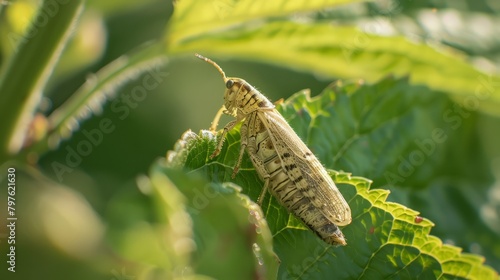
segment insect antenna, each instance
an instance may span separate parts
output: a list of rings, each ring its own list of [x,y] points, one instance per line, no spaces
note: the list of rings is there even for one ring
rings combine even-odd
[[[205,57],[201,55],[196,53],[195,56],[202,60],[203,60],[212,65],[219,71],[222,76],[224,81],[226,82],[227,80],[227,78],[224,72],[220,66],[216,63],[210,59]]]

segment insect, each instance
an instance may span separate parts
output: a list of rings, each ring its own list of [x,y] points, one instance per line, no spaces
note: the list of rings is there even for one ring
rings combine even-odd
[[[350,224],[351,220],[351,209],[323,166],[266,97],[244,80],[239,78],[227,77],[221,67],[211,60],[196,53],[197,57],[213,65],[220,73],[225,83],[224,104],[217,114],[210,129],[215,132],[221,115],[226,114],[236,118],[225,126],[216,148],[210,158],[214,158],[220,153],[226,135],[236,124],[243,122],[240,129],[241,141],[240,153],[232,174],[233,179],[238,172],[246,148],[246,150],[259,176],[264,182],[264,186],[258,200],[259,206],[268,190],[276,197],[279,202],[297,217],[323,240],[328,244],[337,245],[346,245],[346,239],[338,227]]]

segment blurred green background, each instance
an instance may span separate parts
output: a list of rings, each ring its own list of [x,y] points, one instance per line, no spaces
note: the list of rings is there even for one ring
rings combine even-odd
[[[113,102],[130,95],[134,87],[141,85],[146,74],[127,82],[103,107],[102,112],[82,122],[71,138],[62,142],[58,148],[42,155],[37,165],[44,175],[61,185],[51,191],[62,193],[35,201],[42,204],[32,206],[43,210],[51,207],[65,219],[78,222],[67,232],[83,238],[89,233],[89,244],[94,239],[98,240],[104,226],[92,218],[94,214],[84,212],[93,209],[100,218],[113,217],[111,223],[120,223],[120,216],[136,215],[147,220],[152,218],[140,210],[149,207],[150,201],[139,193],[136,181],[139,175],[146,174],[154,161],[165,155],[188,128],[196,132],[208,128],[213,117],[222,104],[224,85],[217,71],[191,54],[167,57],[167,64],[159,70],[165,78],[139,102],[124,115],[112,109]],[[355,26],[363,22],[377,21],[380,33],[402,35],[415,40],[425,40],[453,52],[461,52],[468,62],[485,71],[498,71],[500,63],[500,2],[496,0],[457,0],[444,3],[440,1],[380,1],[348,5],[336,9],[306,14],[312,20],[332,19],[335,23]],[[75,34],[62,56],[44,91],[41,112],[46,115],[62,104],[95,72],[112,61],[149,41],[162,38],[174,8],[170,1],[149,0],[145,1],[117,0],[98,1],[88,0]],[[127,277],[128,262],[118,267],[115,262],[110,270],[107,260],[100,265],[92,264],[93,269],[87,269],[89,259],[55,248],[87,245],[65,243],[59,231],[67,230],[53,225],[52,244],[39,233],[51,230],[29,225],[32,213],[20,214],[18,234],[20,262],[18,267],[24,278],[9,278],[2,264],[1,279],[35,279],[48,274],[50,279],[136,279]],[[302,89],[309,88],[314,96],[336,79],[321,74],[285,65],[272,65],[257,61],[234,59],[229,56],[211,57],[223,68],[227,75],[244,78],[273,101],[288,97]],[[15,51],[9,34],[13,30],[22,31],[39,2],[27,1],[6,1],[2,6],[0,21],[0,63],[4,64],[7,58]],[[75,149],[79,143],[87,137],[83,131],[94,131],[104,119],[109,119],[115,127],[112,132],[104,135],[101,143],[93,147],[88,156],[83,156],[78,167],[58,178],[54,166],[54,162],[65,163],[69,149]],[[482,147],[491,165],[491,176],[500,176],[500,134],[498,115],[479,114],[478,126],[481,136],[476,144]],[[48,186],[53,184],[45,179],[34,181],[37,171],[18,180],[19,196],[28,199],[44,189],[43,180]],[[500,186],[491,190],[491,203],[486,210],[498,215],[500,207]],[[413,206],[420,204],[397,194],[389,199]],[[487,263],[499,271],[500,260],[488,258]],[[480,254],[472,243],[466,251]],[[65,186],[76,192],[64,195]],[[431,215],[423,209],[417,209],[427,217]],[[484,178],[484,183],[491,182],[493,177]],[[381,187],[383,183],[375,182],[375,187]],[[5,248],[2,240],[2,256]],[[121,205],[125,201],[131,201],[126,205]]]

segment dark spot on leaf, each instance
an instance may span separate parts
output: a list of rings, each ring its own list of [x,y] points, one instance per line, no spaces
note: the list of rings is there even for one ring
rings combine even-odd
[[[373,226],[371,226],[369,230],[369,234],[373,234],[375,231],[375,227]]]

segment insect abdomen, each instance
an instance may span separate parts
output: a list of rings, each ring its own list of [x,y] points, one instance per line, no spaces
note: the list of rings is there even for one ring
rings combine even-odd
[[[298,184],[306,184],[307,182],[303,179],[300,169],[292,162],[283,164],[282,160],[274,146],[267,130],[262,130],[254,136],[249,138],[248,148],[255,151],[253,151],[260,162],[256,162],[254,156],[250,156],[254,165],[263,164],[267,174],[258,174],[262,177],[269,175],[269,191],[276,197],[279,202],[297,217],[321,238],[329,244],[336,245],[346,245],[345,239],[339,228],[331,221],[327,217],[321,207],[315,206],[314,196],[309,197],[303,194]],[[262,123],[258,124],[259,118],[251,118],[253,121],[253,127],[262,127]],[[285,152],[282,157],[290,157],[291,155]]]

